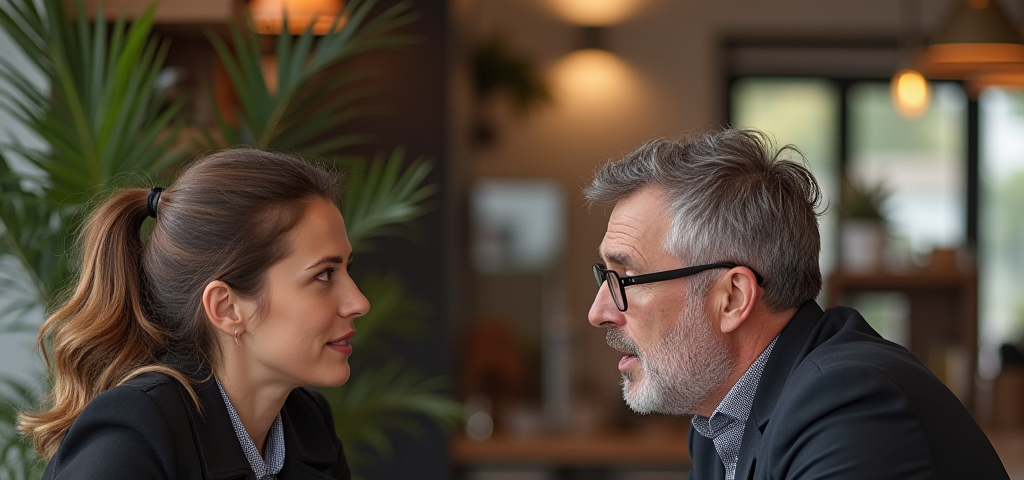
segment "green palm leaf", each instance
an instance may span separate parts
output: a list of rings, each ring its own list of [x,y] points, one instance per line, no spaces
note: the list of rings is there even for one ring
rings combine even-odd
[[[360,354],[351,360],[360,364],[378,361],[382,358],[393,357],[392,344],[396,338],[414,338],[421,334],[425,328],[421,320],[429,308],[426,303],[411,296],[400,279],[393,275],[371,274],[358,279],[359,288],[372,305],[370,312],[358,319],[356,325],[359,334],[352,340]],[[362,352],[373,353],[368,355]]]
[[[65,241],[71,237],[75,217],[87,200],[111,186],[113,179],[124,172],[141,172],[156,177],[181,157],[170,150],[174,134],[171,121],[182,105],[178,102],[161,111],[158,107],[162,101],[155,88],[156,75],[162,67],[168,45],[153,38],[152,27],[155,3],[128,27],[122,17],[111,28],[104,22],[90,22],[79,1],[74,18],[70,20],[61,0],[44,0],[40,10],[33,0],[9,0],[7,9],[0,10],[0,25],[11,37],[50,86],[50,91],[40,88],[29,74],[0,58],[0,78],[10,85],[12,91],[0,97],[0,106],[45,142],[45,148],[28,147],[19,143],[0,145],[6,151],[20,155],[43,174],[39,179],[28,179],[25,174],[13,172],[4,157],[0,173],[7,177],[2,191],[0,256],[12,256],[24,271],[22,275],[0,275],[0,284],[8,288],[27,277],[31,282],[30,295],[21,296],[5,317],[19,317],[47,303],[69,278]],[[22,187],[26,181],[34,186],[30,190]]]
[[[337,430],[344,444],[350,448],[363,445],[383,458],[389,458],[394,454],[385,432],[391,429],[404,431],[414,435],[422,434],[420,424],[414,420],[417,415],[426,416],[444,428],[457,424],[462,418],[462,407],[443,392],[446,384],[443,378],[423,379],[422,375],[397,362],[392,362],[379,369],[365,371],[362,375],[362,381],[349,383],[340,388],[321,389],[334,409]],[[348,455],[355,471],[359,468],[361,455]]]
[[[37,391],[25,382],[6,377],[0,377],[0,478],[14,480],[35,480],[41,477],[45,465],[38,460],[30,441],[19,434],[14,428],[18,412],[37,403],[40,397]]]
[[[436,192],[436,186],[423,184],[432,166],[424,160],[419,159],[404,167],[404,151],[400,148],[395,150],[386,158],[379,154],[370,163],[360,162],[351,164],[347,173],[346,202],[343,209],[350,241],[356,251],[369,251],[369,240],[376,237],[407,233],[408,223],[425,213],[424,201]]]
[[[23,73],[6,62],[0,62],[0,76],[12,86],[13,92],[4,98],[4,103],[20,122],[39,134],[49,146],[43,150],[8,144],[7,148],[18,153],[47,174],[46,192],[57,203],[82,203],[88,194],[103,190],[110,179],[123,172],[142,171],[157,175],[181,157],[170,150],[174,135],[160,135],[172,128],[171,121],[182,105],[175,102],[162,111],[156,108],[162,101],[154,85],[169,46],[151,35],[155,3],[129,26],[121,17],[109,30],[105,22],[91,23],[78,2],[73,20],[69,21],[62,0],[44,0],[42,11],[31,0],[11,0],[9,9],[0,11],[0,27],[8,32],[49,84],[52,92],[43,91]]]

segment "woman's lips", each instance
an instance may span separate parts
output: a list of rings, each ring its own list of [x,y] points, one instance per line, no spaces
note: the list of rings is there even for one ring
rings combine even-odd
[[[356,333],[354,331],[346,335],[333,340],[327,343],[326,346],[331,349],[345,355],[352,355],[352,347],[349,343],[349,339]]]

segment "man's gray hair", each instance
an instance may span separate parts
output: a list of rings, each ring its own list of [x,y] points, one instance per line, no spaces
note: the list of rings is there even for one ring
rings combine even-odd
[[[685,142],[661,139],[650,141],[620,160],[607,163],[597,170],[594,178],[584,192],[589,203],[611,205],[642,188],[651,187],[665,194],[669,205],[672,225],[664,248],[686,265],[730,261],[751,267],[764,277],[764,300],[769,309],[777,312],[797,307],[820,292],[822,281],[818,260],[820,241],[817,219],[821,195],[818,184],[806,167],[782,157],[789,152],[803,160],[802,154],[791,144],[780,149],[761,131],[728,129],[706,134]],[[688,283],[690,295],[704,296],[714,278],[708,272]]]

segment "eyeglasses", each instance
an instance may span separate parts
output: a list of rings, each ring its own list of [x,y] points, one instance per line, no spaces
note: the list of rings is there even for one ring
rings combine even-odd
[[[621,277],[613,270],[607,270],[603,264],[593,264],[593,272],[599,288],[603,284],[607,283],[612,297],[619,311],[625,312],[628,306],[625,293],[626,286],[664,281],[693,275],[706,270],[721,268],[734,268],[742,265],[731,262],[719,262],[715,263],[670,270],[641,275]],[[763,277],[748,266],[754,274],[758,285],[763,285],[764,281]]]

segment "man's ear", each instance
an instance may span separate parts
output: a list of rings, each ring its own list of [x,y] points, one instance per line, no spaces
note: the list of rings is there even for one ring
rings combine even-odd
[[[712,288],[716,293],[716,313],[720,319],[719,327],[723,333],[731,333],[740,327],[750,315],[761,294],[756,278],[752,270],[746,267],[739,266],[730,270],[716,281]]]
[[[208,321],[218,330],[232,337],[239,330],[244,330],[245,324],[244,320],[248,317],[248,302],[240,298],[229,285],[220,280],[214,280],[205,287],[202,298],[203,307]]]

